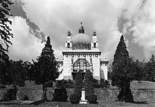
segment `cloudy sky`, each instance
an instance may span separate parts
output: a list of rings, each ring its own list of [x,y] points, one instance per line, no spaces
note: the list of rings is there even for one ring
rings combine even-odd
[[[47,36],[51,36],[51,41],[54,51],[55,49],[56,56],[60,56],[61,52],[64,48],[65,40],[66,42],[67,31],[70,30],[73,34],[77,33],[80,26],[80,22],[82,21],[85,28],[87,34],[91,36],[94,30],[97,32],[99,43],[99,48],[107,58],[112,59],[117,45],[119,41],[121,34],[125,35],[125,39],[130,55],[137,59],[141,59],[141,60],[149,58],[151,54],[155,53],[155,0],[13,0],[15,3],[12,8],[13,17],[10,17],[13,23],[12,26],[14,37],[12,40],[13,44],[9,50],[9,55],[11,58],[16,60],[21,59],[30,61],[37,58],[39,56],[44,45],[44,42]]]

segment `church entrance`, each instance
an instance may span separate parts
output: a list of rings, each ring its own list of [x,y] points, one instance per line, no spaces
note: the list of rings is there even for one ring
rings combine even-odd
[[[90,70],[91,67],[89,62],[85,59],[83,58],[79,58],[81,59],[78,59],[74,62],[73,67],[73,73],[72,71],[73,80],[75,80],[76,74],[79,72],[83,73],[82,74],[82,79],[84,79],[85,74],[86,70]]]

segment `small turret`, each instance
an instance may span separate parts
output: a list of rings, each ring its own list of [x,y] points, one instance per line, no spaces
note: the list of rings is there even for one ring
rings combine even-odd
[[[93,32],[92,41],[92,48],[98,48],[98,43],[97,39],[96,32]]]
[[[71,36],[71,32],[69,30],[68,32],[68,36]]]
[[[68,30],[67,38],[67,42],[66,40],[65,47],[67,48],[71,48],[72,47],[71,38],[72,33],[69,31]]]
[[[96,32],[93,32],[93,36],[96,36]]]

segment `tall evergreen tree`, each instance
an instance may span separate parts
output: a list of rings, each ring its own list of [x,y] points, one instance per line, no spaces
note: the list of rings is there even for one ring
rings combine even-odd
[[[82,71],[81,71],[77,72],[77,74],[75,75],[75,79],[74,83],[75,81],[74,86],[74,91],[72,95],[71,94],[70,99],[71,103],[78,104],[81,99],[81,93],[83,84],[83,80]]]
[[[41,55],[38,59],[36,63],[35,61],[34,68],[34,72],[36,73],[35,77],[36,83],[43,84],[43,100],[47,100],[46,93],[46,89],[48,84],[51,83],[51,85],[54,80],[55,82],[55,80],[58,76],[59,74],[57,68],[57,62],[54,55],[51,44],[50,43],[50,37],[47,37],[47,40],[45,46],[42,51]]]
[[[130,82],[133,78],[131,77],[133,77],[131,69],[132,67],[132,61],[130,57],[129,59],[129,54],[126,48],[126,45],[124,41],[124,37],[122,36],[121,35],[120,41],[118,45],[115,53],[114,58],[112,65],[112,84],[117,86],[121,89],[120,90],[118,97],[118,100],[122,101],[131,102],[133,101],[133,98],[130,87]]]
[[[10,9],[10,5],[13,3],[9,0],[0,0],[0,80],[1,84],[6,84],[7,82],[7,78],[9,74],[7,73],[9,73],[8,70],[9,58],[6,52],[8,49],[9,44],[11,44],[10,38],[13,36],[11,32],[11,30],[8,24],[8,23],[11,24],[11,22],[8,18],[10,15],[11,17]]]
[[[83,83],[83,79],[82,72],[80,71],[76,74],[75,79],[74,92],[74,94],[76,94],[80,96],[81,99],[81,94]]]
[[[84,84],[85,82],[84,86],[85,84],[86,97],[86,98],[90,96],[90,95],[94,95],[93,81],[93,76],[91,72],[92,71],[87,70],[85,75],[85,79]]]
[[[0,41],[2,42],[3,41],[5,43],[6,47],[5,49],[3,45],[2,50],[4,51],[8,50],[9,43],[10,45],[11,43],[10,38],[13,37],[13,33],[12,35],[11,30],[8,24],[8,23],[11,24],[11,22],[8,18],[10,15],[11,17],[10,6],[11,4],[12,6],[12,2],[9,0],[0,0]]]

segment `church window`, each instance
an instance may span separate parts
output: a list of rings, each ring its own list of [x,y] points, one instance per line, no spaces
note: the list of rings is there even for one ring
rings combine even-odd
[[[89,69],[90,65],[90,63],[84,58],[80,58],[76,60],[73,65],[73,69],[76,70],[82,70]]]

